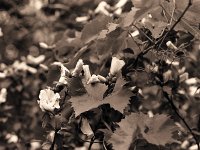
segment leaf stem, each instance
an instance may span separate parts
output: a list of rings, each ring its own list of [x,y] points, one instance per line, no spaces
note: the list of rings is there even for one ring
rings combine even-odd
[[[134,39],[131,33],[128,31],[128,33],[132,39],[133,41],[139,49],[141,51],[142,51],[140,47],[136,41]]]
[[[162,40],[160,44],[159,45],[158,49],[160,49],[162,44],[163,43],[165,39],[169,34],[176,26],[181,20],[192,4],[192,0],[189,0],[188,3],[187,7],[185,9],[181,15],[173,25],[170,29],[163,37],[162,39],[161,37]]]
[[[88,148],[88,150],[91,150],[93,144],[95,140],[95,136],[93,136],[90,142],[90,144]]]
[[[55,129],[55,133],[53,141],[51,145],[50,150],[54,150],[55,143],[57,136],[58,129]]]
[[[170,104],[175,113],[181,120],[189,131],[193,137],[197,145],[198,149],[199,150],[200,150],[200,148],[198,140],[196,136],[188,124],[183,117],[179,114],[178,109],[175,105],[173,101],[172,100],[172,96],[169,97],[167,93],[165,93],[165,96]]]

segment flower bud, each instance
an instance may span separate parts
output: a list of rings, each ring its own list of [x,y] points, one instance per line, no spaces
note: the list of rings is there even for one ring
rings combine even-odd
[[[84,77],[85,75],[85,77],[87,83],[91,77],[90,68],[89,70],[89,65],[83,65]]]
[[[46,43],[42,42],[41,43],[40,41],[39,46],[44,49],[48,49],[49,47]]]
[[[79,76],[79,75],[83,69],[83,64],[84,64],[82,59],[79,59],[77,63],[75,68],[72,73],[72,76],[76,77]]]
[[[166,44],[168,48],[169,46],[169,48],[174,50],[178,50],[178,49],[171,41],[168,41]]]
[[[114,76],[115,75],[119,73],[119,72],[125,64],[125,62],[124,61],[117,58],[118,57],[113,57],[112,60],[110,70],[110,74]]]
[[[179,82],[182,82],[188,79],[189,78],[189,74],[186,72],[182,74],[179,76]]]
[[[60,67],[61,70],[60,75],[61,73],[59,80],[60,83],[67,84],[67,81],[66,76],[70,76],[70,72],[62,63],[58,62],[54,62],[53,65],[61,66]]]
[[[100,75],[98,75],[98,79],[102,82],[104,83],[107,82],[107,79],[104,77]]]
[[[2,88],[0,92],[0,104],[3,103],[7,102],[6,101],[7,93],[7,89],[6,88]]]
[[[100,82],[99,78],[98,80],[98,76],[94,75],[96,74],[93,74],[87,83],[87,84],[91,84]]]

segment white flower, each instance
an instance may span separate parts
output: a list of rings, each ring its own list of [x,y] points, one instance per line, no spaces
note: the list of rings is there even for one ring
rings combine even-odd
[[[6,138],[9,144],[10,143],[17,143],[18,141],[18,136],[17,135],[8,133],[6,136]]]
[[[7,89],[6,88],[2,88],[0,92],[0,104],[3,103],[7,102],[6,101],[7,93]]]
[[[106,15],[109,16],[110,14],[108,11],[109,8],[110,10],[110,6],[111,5],[107,4],[107,2],[103,1],[102,2],[101,1],[97,7],[94,12],[97,13],[101,13]]]
[[[76,77],[79,76],[79,75],[83,69],[83,64],[84,64],[82,59],[79,59],[77,63],[75,68],[72,73],[72,76]]]
[[[119,74],[119,72],[125,64],[125,62],[124,61],[117,58],[118,57],[113,57],[112,60],[110,70],[110,74],[112,75],[116,75],[118,72]]]
[[[104,83],[107,82],[107,79],[104,77],[100,75],[97,75],[98,79],[102,82]]]
[[[179,82],[182,82],[187,80],[189,76],[190,75],[186,72],[182,74],[179,76]]]
[[[88,81],[91,77],[90,68],[89,70],[89,65],[83,65],[84,76],[85,76],[86,81]]]
[[[166,44],[168,48],[169,46],[169,48],[174,50],[178,50],[178,49],[171,41],[168,41]]]
[[[60,96],[59,93],[55,93],[50,89],[43,89],[45,90],[41,90],[39,96],[40,101],[39,99],[38,102],[38,103],[42,111],[54,111],[55,108],[59,109],[60,108],[59,103]]]
[[[60,66],[61,72],[60,79],[59,77],[59,82],[64,84],[67,85],[68,84],[67,79],[66,77],[70,75],[70,72],[62,63],[58,62],[54,62],[53,65],[55,65]]]
[[[4,36],[3,35],[2,28],[0,26],[0,37]]]
[[[199,94],[200,93],[200,89],[196,86],[190,86],[189,89],[189,95],[191,96],[195,96],[195,94]]]
[[[196,84],[198,83],[198,79],[196,78],[190,78],[186,80],[185,79],[185,83],[189,85]]]
[[[88,81],[87,84],[99,83],[100,81],[98,77],[98,75],[97,77],[94,73]]]
[[[24,62],[15,61],[13,64],[13,68],[16,70],[25,71],[27,71],[34,74],[37,73],[37,69],[33,68],[34,67],[29,66]]]
[[[36,65],[41,64],[45,59],[45,55],[41,55],[37,57],[33,57],[32,55],[28,55],[27,58],[27,62],[30,64],[32,64]]]

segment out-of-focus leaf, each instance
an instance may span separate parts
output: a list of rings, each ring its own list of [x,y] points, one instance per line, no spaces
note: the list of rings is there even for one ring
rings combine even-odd
[[[111,18],[107,16],[101,16],[93,20],[85,26],[83,30],[82,31],[81,39],[86,43],[87,43],[95,39],[102,30],[105,29],[108,23],[111,22]]]
[[[155,115],[155,116],[151,118],[147,115],[140,113],[134,113],[128,116],[119,123],[120,128],[116,128],[118,129],[111,135],[111,137],[108,141],[112,144],[114,149],[118,149],[119,147],[125,150],[128,150],[130,145],[132,142],[132,140],[135,140],[137,135],[141,133],[144,138],[150,143],[158,145],[164,145],[166,144],[175,142],[175,141],[172,137],[172,133],[177,130],[176,126],[174,125],[172,120],[167,116],[163,114],[159,115]]]

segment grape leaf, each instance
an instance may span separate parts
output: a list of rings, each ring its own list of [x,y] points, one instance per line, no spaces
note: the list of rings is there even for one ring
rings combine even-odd
[[[98,35],[102,30],[106,28],[108,23],[111,22],[111,18],[107,16],[101,16],[99,17],[98,17],[87,24],[85,26],[83,30],[82,29],[82,33],[81,38],[83,42],[87,43],[93,40],[98,37]]]
[[[128,105],[130,97],[132,96],[132,92],[126,88],[124,87],[122,87],[125,82],[122,77],[119,77],[116,83],[116,85],[112,93],[103,99],[103,95],[105,92],[107,88],[107,86],[103,84],[99,83],[97,83],[93,85],[83,83],[87,92],[85,94],[77,96],[72,96],[70,100],[69,101],[71,102],[73,109],[74,107],[75,115],[76,117],[82,113],[90,110],[104,104],[109,104],[115,109],[123,113],[124,108]]]
[[[106,35],[113,31],[117,28],[118,24],[112,23],[113,22],[109,23],[108,22],[107,29],[102,30],[99,34],[97,39],[102,39],[106,38]]]
[[[130,145],[132,142],[133,138],[135,138],[137,133],[137,126],[133,124],[132,126],[126,126],[127,128],[127,130],[124,130],[118,129],[114,132],[116,133],[113,133],[111,137],[108,141],[110,143],[112,143],[113,147],[114,150],[122,149],[125,150],[129,150]]]
[[[166,115],[162,114],[160,115],[158,114],[151,118],[147,115],[140,113],[133,113],[122,120],[119,124],[120,127],[116,129],[116,130],[111,136],[108,142],[112,143],[114,149],[119,149],[120,146],[123,150],[128,150],[131,143],[132,143],[132,139],[136,139],[137,134],[141,133],[144,138],[150,143],[158,145],[164,145],[168,143],[171,143],[175,141],[172,137],[172,132],[176,131],[176,126],[174,125],[172,120]]]
[[[157,9],[161,7],[160,4],[163,0],[150,0],[149,2],[148,0],[148,5],[144,6],[146,7],[141,7],[139,8],[133,7],[132,10],[121,18],[120,26],[123,27],[127,27],[131,25],[132,23],[135,24],[135,22],[140,20],[141,19],[145,17],[150,13],[157,10]],[[135,3],[134,0],[132,0],[133,4]]]
[[[101,105],[101,100],[103,99],[103,95],[107,88],[104,84],[98,83],[94,84],[96,85],[88,85],[86,89],[87,92],[82,95],[74,96],[69,100],[71,102],[73,109],[74,107],[75,115],[76,117],[82,113],[87,111],[93,108],[95,108]]]
[[[176,141],[172,138],[172,132],[176,131],[177,128],[176,127],[173,123],[171,119],[167,116],[163,114],[160,115],[158,114],[153,117],[154,118],[149,118],[146,116],[145,122],[145,126],[143,126],[142,134],[145,139],[150,143],[158,145],[164,145],[168,143],[172,143]],[[144,130],[147,129],[147,131]]]
[[[111,32],[110,33],[106,35],[106,38],[97,40],[94,44],[94,48],[96,48],[97,53],[100,55],[113,53],[117,53],[119,51],[124,49],[125,47],[125,42],[127,35],[127,31],[124,31],[124,30],[120,28],[117,28]]]

